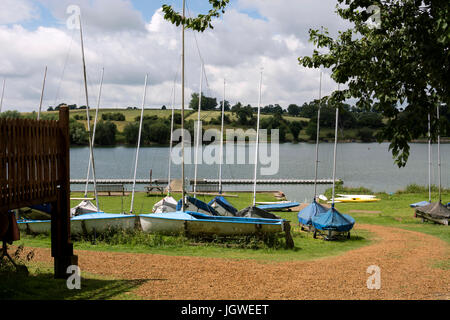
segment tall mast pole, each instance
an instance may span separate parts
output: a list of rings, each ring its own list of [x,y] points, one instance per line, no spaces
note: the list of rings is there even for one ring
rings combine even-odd
[[[95,166],[94,156],[92,144],[92,141],[90,125],[89,102],[88,90],[87,83],[87,77],[85,57],[84,46],[82,27],[81,19],[81,15],[79,15],[79,24],[80,30],[81,48],[82,54],[83,70],[84,82],[86,102],[87,125],[88,136],[89,140],[90,160],[92,168],[94,188],[94,193],[96,201],[96,205],[99,210],[99,202],[98,198],[96,181]]]
[[[182,86],[181,109],[181,118],[182,140],[182,183],[182,211],[186,210],[185,209],[185,177],[184,154],[184,146],[185,142],[184,131],[184,110],[185,100],[184,102],[185,94],[185,38],[185,27],[184,23],[185,15],[185,0],[183,0],[182,20],[182,78]]]
[[[93,131],[92,138],[92,147],[94,150],[95,140],[96,129],[98,118],[98,116],[101,99],[102,90],[104,75],[104,68],[102,68],[100,85],[99,88],[99,92],[97,100],[97,106],[95,115]],[[85,192],[84,197],[87,198],[88,188],[90,175],[91,163],[91,159],[89,161],[86,181]],[[93,154],[90,154],[90,158],[91,158],[92,155]]]
[[[431,204],[431,164],[432,166],[431,157],[431,116],[429,112],[428,114],[428,181],[429,197],[429,201]]]
[[[334,147],[333,166],[333,180],[332,199],[332,206],[334,209],[335,199],[335,190],[336,170],[336,160],[337,150],[338,130],[338,122],[339,112],[339,108],[337,105],[336,109],[336,113],[335,132],[335,140]]]
[[[171,172],[172,154],[172,150],[173,144],[172,139],[173,139],[174,119],[174,115],[175,95],[175,91],[176,93],[175,86],[175,81],[174,81],[171,110],[171,127],[170,140],[169,145],[170,143],[169,152],[169,158],[168,177],[168,196],[170,196],[171,192]]]
[[[224,122],[225,102],[225,94],[226,80],[224,79],[223,97],[222,108],[221,127],[220,136],[221,134],[220,147],[219,166],[219,194],[222,194],[222,170],[223,158],[223,154],[224,136],[223,138],[224,132]]]
[[[438,103],[437,110],[437,114],[438,132],[438,176],[439,194],[439,200],[440,204],[442,202],[441,193],[441,167],[440,148],[440,107]]]
[[[261,69],[260,79],[259,92],[258,106],[257,121],[256,143],[255,153],[254,180],[253,201],[253,206],[256,206],[256,196],[257,176],[257,172],[258,164],[257,166],[258,161],[259,145],[259,137],[260,117],[261,102],[262,88],[262,84],[263,70]]]
[[[316,145],[316,149],[315,170],[314,191],[314,201],[316,201],[317,197],[317,189],[318,169],[318,165],[319,161],[318,157],[319,153],[319,145],[320,125],[320,121],[321,103],[321,99],[322,79],[322,72],[320,72],[320,76],[319,95],[319,104],[318,109],[317,124]]]
[[[5,89],[6,79],[3,79],[2,93],[0,101],[0,113],[2,112],[2,108],[4,96]]]
[[[44,93],[46,80],[47,72],[47,67],[46,65],[45,69],[43,82],[42,89],[41,93],[40,102],[38,113],[37,120],[40,120],[40,116],[42,107]]]
[[[201,64],[200,81],[199,98],[197,124],[197,133],[196,142],[194,168],[194,198],[196,198],[197,183],[198,165],[198,156],[200,144],[201,128],[201,112],[202,94],[203,72],[203,63]]]
[[[148,79],[148,75],[146,75],[145,78],[145,82],[143,95],[141,113],[139,129],[138,140],[136,152],[135,162],[134,175],[133,182],[132,195],[130,213],[133,213],[134,199],[135,195],[136,179],[138,162],[139,156],[139,152],[141,140],[142,127],[143,123],[144,111],[146,97],[147,83]]]

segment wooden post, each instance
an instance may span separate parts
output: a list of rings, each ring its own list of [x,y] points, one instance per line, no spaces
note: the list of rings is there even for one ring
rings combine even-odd
[[[60,151],[57,174],[58,178],[58,198],[57,202],[52,204],[51,230],[52,246],[52,255],[54,258],[54,266],[55,278],[60,278],[65,279],[70,275],[66,273],[68,266],[78,264],[78,258],[73,253],[73,245],[70,240],[71,235],[70,230],[70,159],[69,120],[69,111],[67,106],[61,106],[59,113],[59,127],[60,131],[59,150]]]

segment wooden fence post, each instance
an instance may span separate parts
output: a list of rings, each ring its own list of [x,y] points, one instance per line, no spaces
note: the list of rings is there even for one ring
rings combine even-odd
[[[70,276],[67,272],[67,268],[72,265],[78,265],[78,257],[73,254],[73,245],[70,239],[71,235],[70,228],[70,149],[69,126],[69,110],[67,106],[61,106],[59,113],[59,124],[60,136],[58,148],[60,152],[57,175],[59,183],[58,188],[58,201],[52,204],[51,231],[52,243],[52,255],[54,258],[54,266],[55,278],[61,278],[65,279]]]

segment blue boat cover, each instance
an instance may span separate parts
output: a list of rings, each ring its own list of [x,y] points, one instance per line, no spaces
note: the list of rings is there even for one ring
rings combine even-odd
[[[271,204],[263,205],[259,205],[256,207],[263,209],[263,210],[272,211],[287,209],[299,206],[301,204],[297,202],[290,202],[288,203]]]
[[[299,223],[300,223],[304,225],[311,225],[312,223],[312,217],[313,217],[320,214],[328,212],[328,208],[326,208],[314,200],[310,205],[303,209],[298,213],[298,217]]]
[[[420,201],[422,202],[413,203],[415,204],[410,204],[410,207],[414,208],[419,207],[425,206],[431,203],[427,201]]]
[[[329,230],[341,232],[347,232],[352,229],[355,222],[354,218],[348,215],[340,213],[333,207],[325,213],[317,215],[312,218],[312,224],[316,229],[321,230]]]
[[[239,211],[231,205],[223,196],[218,196],[216,197],[207,204],[211,207],[213,203],[216,203],[222,207],[227,211],[231,213],[232,215],[236,216],[236,213]]]
[[[200,209],[211,214],[212,215],[217,216],[219,215],[216,210],[209,205],[202,201],[192,197],[187,197],[186,201],[190,203]],[[182,210],[182,199],[180,199],[175,210],[180,211]]]

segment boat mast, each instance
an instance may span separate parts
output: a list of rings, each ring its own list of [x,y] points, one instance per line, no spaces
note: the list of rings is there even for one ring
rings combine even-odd
[[[83,71],[86,102],[87,125],[87,129],[89,142],[90,156],[90,160],[92,168],[94,188],[94,194],[96,201],[96,205],[99,210],[99,202],[98,198],[96,181],[95,168],[95,163],[94,159],[93,146],[92,148],[93,143],[91,135],[90,122],[89,106],[89,102],[87,82],[87,76],[85,58],[84,45],[82,27],[81,19],[81,15],[79,15],[79,25],[80,29],[81,49],[82,53]]]
[[[322,79],[322,72],[320,72],[320,76],[319,95],[319,104],[318,108],[317,125],[316,147],[315,171],[314,190],[314,201],[316,201],[317,197],[317,189],[318,169],[318,165],[319,161],[318,157],[319,151],[319,143],[320,125],[320,121],[321,103],[321,99]]]
[[[224,121],[225,101],[225,94],[226,80],[224,79],[223,97],[222,108],[221,127],[220,135],[221,135],[220,145],[219,170],[219,194],[222,194],[222,173],[223,155],[223,148],[224,140],[223,136],[224,132]]]
[[[194,171],[194,198],[196,198],[197,183],[198,165],[198,154],[200,145],[201,125],[201,112],[202,94],[203,72],[203,62],[201,65],[200,79],[199,100],[198,108],[197,127],[197,135],[195,152]]]
[[[42,107],[44,93],[46,80],[47,72],[47,67],[46,65],[45,69],[43,82],[41,94],[40,101],[40,103],[38,111],[37,120],[40,120],[40,116]]]
[[[431,203],[431,164],[432,166],[431,157],[431,116],[429,112],[428,114],[428,180],[429,198],[429,203]]]
[[[441,167],[440,148],[440,107],[438,103],[437,110],[437,114],[438,132],[438,179],[439,197],[439,203],[443,202],[442,201],[441,194]]]
[[[258,103],[257,124],[256,140],[255,155],[255,161],[254,176],[254,180],[253,201],[253,206],[256,206],[256,195],[257,175],[257,168],[259,148],[259,137],[260,117],[261,102],[262,86],[262,82],[263,70],[261,69],[260,77],[259,96]]]
[[[98,97],[97,101],[97,105],[94,122],[92,138],[92,147],[94,150],[95,140],[96,129],[98,118],[98,116],[101,98],[104,74],[104,68],[102,68],[101,79],[100,84]],[[88,189],[90,174],[91,163],[91,159],[90,159],[88,165],[87,176],[86,181],[85,192],[84,197],[87,198]],[[90,153],[90,158],[91,158],[92,155]]]
[[[3,79],[2,93],[0,101],[0,114],[2,111],[2,107],[3,103],[4,95],[6,80],[7,79]]]
[[[174,82],[172,99],[171,114],[171,127],[170,140],[169,145],[170,143],[169,152],[169,158],[168,177],[168,196],[170,196],[171,192],[171,172],[172,154],[172,150],[173,144],[172,139],[173,139],[174,119],[174,115],[175,95],[175,91],[176,93],[175,87],[176,85],[174,80]]]
[[[335,132],[335,140],[334,147],[333,166],[333,180],[332,199],[332,206],[334,209],[335,201],[335,190],[336,170],[336,160],[337,150],[338,130],[338,122],[339,112],[339,108],[337,105],[336,109],[336,113]]]
[[[145,82],[143,95],[141,113],[139,129],[138,138],[137,148],[136,150],[134,174],[133,182],[132,195],[130,213],[133,213],[134,199],[135,195],[136,179],[137,169],[139,156],[139,152],[141,140],[141,135],[143,122],[144,114],[144,110],[146,95],[148,77],[148,73],[145,77]]]
[[[185,209],[185,176],[184,155],[184,146],[185,142],[184,127],[184,108],[185,100],[184,102],[185,88],[185,27],[184,23],[185,15],[185,0],[183,0],[182,19],[182,74],[181,85],[182,89],[181,104],[181,121],[182,143],[182,187],[182,206],[181,210],[184,211]]]

